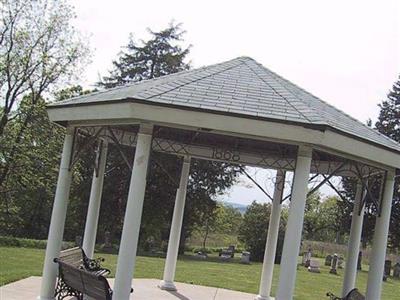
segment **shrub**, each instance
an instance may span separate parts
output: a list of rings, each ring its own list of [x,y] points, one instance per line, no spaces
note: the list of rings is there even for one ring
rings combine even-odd
[[[11,247],[33,248],[41,249],[45,249],[47,245],[47,240],[37,240],[33,239],[19,238],[7,236],[0,236],[0,246]],[[71,242],[63,242],[62,247],[62,249],[65,249],[70,248],[75,246],[75,243]]]

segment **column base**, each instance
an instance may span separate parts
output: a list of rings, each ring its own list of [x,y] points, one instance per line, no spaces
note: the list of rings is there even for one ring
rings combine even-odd
[[[55,297],[48,298],[39,296],[35,299],[38,300],[55,300]]]
[[[265,297],[260,295],[258,295],[253,299],[256,300],[275,300],[275,298],[270,296]]]
[[[169,281],[166,281],[162,280],[158,286],[160,289],[168,291],[177,291],[177,289],[174,283]]]

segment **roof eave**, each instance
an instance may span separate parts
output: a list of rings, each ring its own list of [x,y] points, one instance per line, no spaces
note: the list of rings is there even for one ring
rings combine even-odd
[[[230,112],[216,111],[200,108],[184,107],[166,103],[157,103],[139,99],[128,98],[119,100],[74,104],[48,106],[48,112],[51,120],[63,125],[70,124],[87,124],[94,122],[98,124],[112,122],[116,124],[120,124],[143,120],[160,124],[169,124],[169,126],[184,126],[194,128],[208,128],[214,131],[229,132],[250,136],[257,136],[281,140],[287,143],[308,143],[337,150],[343,153],[347,153],[390,166],[400,168],[400,151],[355,136],[341,131],[326,125],[307,124],[290,121],[246,115]],[[396,158],[376,160],[383,155],[377,149],[394,154]],[[369,144],[371,151],[363,151]],[[338,144],[339,139],[343,145]],[[254,122],[251,126],[248,122]]]

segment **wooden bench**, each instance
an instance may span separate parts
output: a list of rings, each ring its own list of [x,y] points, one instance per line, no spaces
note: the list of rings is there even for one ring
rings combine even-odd
[[[364,296],[359,292],[357,288],[355,288],[352,290],[343,298],[338,297],[333,294],[329,292],[327,294],[328,297],[330,297],[330,300],[365,300],[365,296]]]
[[[66,263],[58,259],[54,259],[58,264],[59,273],[58,282],[55,292],[56,299],[61,300],[67,297],[75,296],[79,300],[83,300],[83,295],[91,297],[97,300],[112,300],[112,291],[107,280],[104,276],[95,274]]]
[[[60,256],[59,256],[58,260],[76,268],[82,268],[89,272],[96,274],[94,275],[99,275],[106,276],[110,274],[110,270],[102,267],[100,262],[105,262],[103,258],[90,259],[85,253],[83,249],[79,247],[74,247],[60,252]]]

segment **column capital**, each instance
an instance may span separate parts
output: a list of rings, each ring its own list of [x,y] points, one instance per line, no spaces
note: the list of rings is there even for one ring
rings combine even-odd
[[[396,173],[395,169],[389,169],[391,170],[387,170],[387,179],[393,180],[396,175]]]
[[[73,135],[75,130],[75,127],[73,126],[70,126],[66,127],[66,134],[69,135]]]
[[[152,135],[153,131],[153,124],[147,123],[140,123],[139,132],[137,133],[141,134]]]
[[[191,157],[190,156],[186,156],[186,154],[183,158],[183,163],[188,164],[190,164],[191,160]]]
[[[298,156],[304,157],[308,157],[308,158],[312,157],[312,150],[313,150],[311,146],[307,145],[299,145],[298,150]]]

